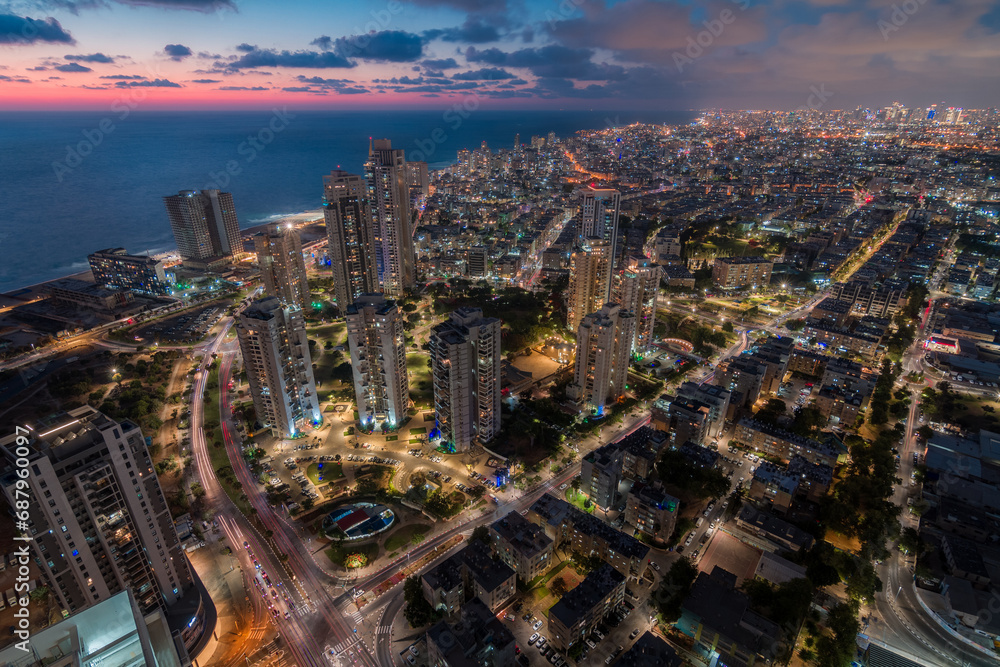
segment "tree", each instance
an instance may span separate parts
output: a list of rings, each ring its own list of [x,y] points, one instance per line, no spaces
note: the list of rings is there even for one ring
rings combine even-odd
[[[899,550],[906,554],[912,554],[919,557],[923,552],[927,550],[927,546],[924,542],[915,528],[909,527],[902,530],[898,544]]]
[[[404,616],[412,628],[420,628],[430,623],[438,615],[424,597],[420,577],[415,575],[406,579],[404,586]]]
[[[765,404],[754,416],[754,420],[767,424],[777,426],[781,417],[784,417],[786,413],[786,405],[784,401],[776,398],[772,398],[767,400]]]
[[[681,616],[681,605],[687,596],[698,573],[696,566],[687,558],[679,558],[671,567],[663,579],[655,597],[658,609],[665,621],[670,622],[676,621]]]
[[[490,534],[489,529],[486,525],[476,526],[469,539],[471,541],[479,541],[488,545],[490,541]]]
[[[574,477],[570,484],[571,488],[578,493],[582,485],[582,479],[578,476]]]
[[[567,591],[567,586],[565,580],[561,577],[557,577],[548,583],[548,589],[551,594],[560,599]]]

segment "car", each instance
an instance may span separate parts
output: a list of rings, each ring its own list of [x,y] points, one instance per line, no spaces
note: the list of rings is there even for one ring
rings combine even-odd
[[[585,641],[587,646],[588,646],[592,649],[596,648],[597,644],[592,639],[588,637]]]
[[[613,653],[606,658],[605,663],[607,665],[609,665],[616,657]]]
[[[630,640],[635,639],[635,637],[639,634],[640,630],[637,628],[630,633],[629,638]]]
[[[528,641],[528,645],[534,645],[538,638],[539,638],[539,633],[535,633],[530,636],[530,637]]]
[[[419,652],[416,646],[414,645],[410,645],[409,648],[409,652],[414,656],[419,656]]]
[[[568,484],[566,483],[564,483],[559,486],[559,490],[565,490],[568,486]]]
[[[657,562],[652,562],[651,564],[655,570],[660,571],[661,568],[660,567]]]
[[[416,665],[416,661],[413,655],[406,655],[406,662],[410,665]]]
[[[533,624],[532,629],[536,631],[540,629],[544,623],[540,620],[538,620]]]

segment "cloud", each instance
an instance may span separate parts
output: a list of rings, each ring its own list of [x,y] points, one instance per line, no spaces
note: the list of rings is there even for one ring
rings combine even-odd
[[[0,81],[16,82],[21,83],[31,83],[32,81],[24,77],[16,76],[12,77],[7,75],[0,75]]]
[[[353,35],[335,40],[333,48],[335,52],[346,58],[358,58],[362,59],[389,62],[409,62],[417,60],[422,56],[423,48],[423,39],[418,35],[402,31],[383,31],[362,35]]]
[[[306,87],[285,87],[281,89],[286,92],[314,92],[312,88]]]
[[[233,0],[114,0],[123,5],[138,7],[151,7],[164,9],[197,11],[204,13],[209,13],[221,10],[229,10],[236,11],[236,6]]]
[[[516,78],[513,74],[501,68],[482,68],[482,69],[463,72],[454,74],[452,78],[456,80],[471,81],[499,80]]]
[[[440,7],[444,7],[470,13],[479,13],[496,14],[505,13],[508,8],[507,0],[406,0],[411,4],[418,6],[434,8]]]
[[[180,61],[187,57],[193,55],[192,50],[187,46],[180,44],[167,44],[164,48],[164,53],[175,61]]]
[[[481,62],[489,64],[528,69],[537,77],[550,78],[588,80],[620,80],[624,78],[626,70],[623,66],[600,63],[594,63],[591,59],[593,55],[593,50],[582,48],[576,49],[558,45],[550,45],[544,47],[523,49],[511,52],[505,52],[495,48],[478,50],[474,47],[469,47],[466,52],[466,59],[470,62]]]
[[[256,48],[231,62],[219,65],[234,70],[263,67],[310,68],[318,69],[333,68],[350,68],[356,65],[337,53],[329,52],[301,51],[292,52],[288,51],[264,50]]]
[[[182,87],[181,85],[165,79],[153,79],[155,80],[129,81],[119,81],[114,85],[121,88],[136,87],[161,87],[178,88]]]
[[[435,70],[442,70],[460,67],[454,58],[445,58],[443,59],[426,59],[420,62],[423,67]]]
[[[459,27],[428,30],[423,35],[428,39],[439,39],[449,42],[471,43],[473,44],[494,42],[500,40],[500,34],[495,26],[470,17]]]
[[[76,73],[89,72],[93,71],[91,68],[74,63],[68,63],[70,64],[59,65],[54,68],[55,69],[62,72],[72,73]]]
[[[220,83],[220,80],[208,79],[196,79],[191,81],[191,83],[204,84],[211,84]]]
[[[248,53],[253,52],[257,50],[257,46],[248,44],[244,42],[236,46],[235,49],[240,52]]]
[[[509,54],[497,48],[491,48],[483,50],[476,49],[475,47],[469,47],[465,53],[466,59],[470,62],[478,62],[495,65],[501,65],[506,63]]]
[[[113,63],[115,59],[102,53],[95,53],[93,54],[84,54],[68,55],[64,56],[65,60],[78,62],[99,63]]]
[[[45,19],[35,19],[0,13],[0,44],[30,44],[41,42],[75,44],[74,38],[64,30],[56,19],[50,17]]]
[[[309,45],[316,46],[322,50],[328,51],[333,50],[335,42],[331,37],[324,35],[311,41]]]
[[[147,77],[140,75],[132,75],[116,74],[114,75],[103,75],[98,78],[104,79],[121,80],[143,80]]]
[[[269,90],[269,87],[257,86],[250,87],[242,86],[223,86],[216,89],[216,90],[229,91],[260,91]]]

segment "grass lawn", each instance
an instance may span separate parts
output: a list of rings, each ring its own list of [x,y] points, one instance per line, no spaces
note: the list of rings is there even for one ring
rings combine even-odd
[[[386,441],[394,441],[398,440],[398,436],[396,435],[388,435],[390,436],[386,436]]]
[[[548,589],[544,586],[540,586],[535,588],[531,591],[534,601],[538,602],[546,598],[549,594]]]
[[[423,401],[429,401],[433,399],[433,389],[431,379],[431,370],[428,366],[429,355],[422,353],[408,353],[406,360],[409,379],[410,397],[416,403]]]
[[[422,414],[423,421],[427,422],[428,421],[434,421],[436,417],[435,413],[431,412],[427,413]]]
[[[346,323],[341,322],[336,323],[307,328],[307,333],[310,337],[321,341],[321,346],[325,346],[325,341],[330,340],[334,346],[341,345],[346,345]]]
[[[420,438],[411,438],[409,441],[410,444],[419,443],[423,442],[424,441]]]
[[[328,412],[331,413],[336,411],[336,406],[332,405],[328,405],[324,410],[324,412]]]
[[[398,551],[403,549],[412,544],[415,536],[424,536],[432,528],[429,524],[408,524],[399,528],[386,539],[383,546],[388,551]]]
[[[591,504],[589,508],[585,508],[585,501],[587,500],[587,496],[583,493],[575,490],[570,487],[565,490],[565,499],[578,508],[589,513],[593,514],[595,505]]]
[[[366,556],[370,562],[376,557],[379,551],[379,546],[377,542],[371,542],[367,544],[356,544],[352,542],[344,542],[338,545],[335,541],[331,547],[324,552],[331,561],[337,565],[343,566],[348,556],[355,554],[362,554]]]
[[[309,465],[306,471],[307,478],[316,486],[334,481],[344,476],[341,463],[323,462],[323,481],[319,480],[320,471],[317,463],[313,463]]]

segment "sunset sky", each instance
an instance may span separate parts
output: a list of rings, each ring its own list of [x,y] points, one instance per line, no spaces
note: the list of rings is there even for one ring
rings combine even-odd
[[[271,106],[278,103],[323,108],[439,108],[476,94],[483,107],[512,108],[683,109],[713,107],[792,109],[804,105],[814,89],[824,90],[826,109],[883,106],[896,100],[918,107],[940,102],[968,108],[996,106],[1000,85],[1000,3],[984,0],[868,0],[806,0],[689,2],[569,0],[290,0],[0,0],[0,109],[106,108],[123,100],[141,100],[147,108],[223,108]]]

